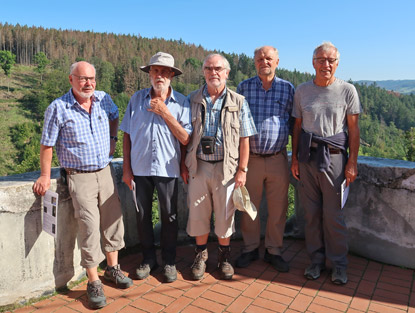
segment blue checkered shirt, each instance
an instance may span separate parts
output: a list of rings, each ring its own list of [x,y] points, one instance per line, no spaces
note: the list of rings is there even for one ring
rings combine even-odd
[[[290,118],[293,106],[294,87],[290,82],[274,77],[271,88],[266,91],[262,86],[262,82],[257,75],[240,83],[237,88],[237,92],[245,97],[248,102],[255,124],[257,131],[255,136],[250,137],[250,152],[260,154],[270,154],[278,152],[285,148],[288,142],[288,137],[290,129]]]
[[[57,155],[61,166],[67,168],[71,168],[81,170],[96,170],[101,169],[107,166],[111,159],[109,155],[110,149],[110,138],[109,121],[118,118],[118,109],[109,95],[102,91],[95,91],[92,99],[91,114],[84,110],[74,97],[71,89],[68,93],[53,101],[46,110],[42,135],[41,144],[45,146],[56,146]]]
[[[205,85],[203,92],[206,102],[207,108],[205,116],[204,129],[203,136],[215,136],[217,129],[216,145],[214,154],[203,154],[201,145],[198,146],[197,155],[198,158],[206,161],[219,161],[224,159],[224,151],[222,133],[222,127],[219,123],[222,104],[226,94],[226,87],[221,96],[217,98],[214,104],[213,103]],[[256,134],[255,125],[246,100],[244,100],[239,117],[240,123],[240,137],[248,137]]]

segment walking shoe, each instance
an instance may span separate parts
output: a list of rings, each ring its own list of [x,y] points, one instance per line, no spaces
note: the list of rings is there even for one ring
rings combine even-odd
[[[320,273],[325,270],[325,266],[324,264],[320,264],[314,263],[310,265],[305,269],[304,275],[307,279],[311,280],[315,280],[319,278],[320,277]]]
[[[155,260],[144,260],[139,266],[136,270],[137,279],[142,280],[148,277],[151,271],[152,271],[157,268],[158,265],[157,264]]]
[[[346,268],[340,267],[335,267],[332,271],[331,279],[334,284],[341,285],[346,284],[348,280],[346,270]]]
[[[165,282],[168,283],[174,282],[177,278],[177,271],[175,265],[170,265],[166,264],[164,268],[163,274],[165,279]]]
[[[235,266],[239,268],[244,268],[249,266],[251,262],[259,259],[259,252],[257,247],[255,250],[248,252],[242,253],[237,259],[235,263]]]
[[[198,280],[202,279],[206,269],[206,262],[208,258],[208,253],[207,249],[203,250],[200,250],[196,249],[195,252],[196,256],[194,261],[191,267],[192,272],[192,276],[194,280]]]
[[[265,249],[264,261],[270,263],[277,271],[282,272],[288,272],[289,270],[289,264],[280,256],[282,255],[273,255],[269,253],[267,249]]]
[[[220,271],[220,273],[221,279],[228,280],[232,279],[234,272],[234,270],[230,262],[230,247],[224,249],[222,250],[219,246],[218,261],[218,267]]]
[[[88,282],[87,287],[87,292],[88,304],[91,309],[98,309],[104,307],[106,304],[106,298],[103,291],[102,284],[100,280],[97,280],[92,282]]]
[[[130,287],[133,283],[132,279],[128,277],[121,271],[119,263],[113,267],[109,267],[108,265],[104,273],[104,277],[106,280],[114,282],[118,288],[125,289]]]

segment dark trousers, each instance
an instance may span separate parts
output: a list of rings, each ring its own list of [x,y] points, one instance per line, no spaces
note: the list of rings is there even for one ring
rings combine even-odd
[[[152,260],[156,260],[156,255],[154,243],[154,235],[152,221],[152,202],[154,189],[156,188],[158,195],[160,211],[161,227],[161,238],[162,258],[165,263],[171,265],[175,264],[177,239],[178,228],[177,211],[178,185],[178,179],[174,178],[153,176],[134,176],[134,180],[136,184],[136,194],[139,211],[137,214],[137,219],[138,233],[143,254],[144,261]]]

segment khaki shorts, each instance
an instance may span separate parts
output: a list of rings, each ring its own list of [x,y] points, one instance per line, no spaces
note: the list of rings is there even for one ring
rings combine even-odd
[[[189,177],[188,196],[188,200],[189,214],[187,226],[187,233],[191,236],[201,236],[210,233],[210,225],[212,210],[214,213],[215,234],[220,238],[228,238],[235,232],[234,219],[234,215],[235,209],[233,204],[232,195],[234,187],[234,178],[225,185],[222,184],[223,176],[223,162],[212,163],[200,160],[198,160],[197,171],[195,177]]]
[[[100,171],[92,173],[79,173],[67,176],[68,182],[68,187],[72,200],[75,212],[75,217],[78,221],[81,252],[81,267],[90,268],[97,266],[105,257],[101,251],[110,252],[117,251],[125,246],[124,239],[124,227],[120,202],[117,189],[115,185],[111,171],[111,167],[108,166]]]

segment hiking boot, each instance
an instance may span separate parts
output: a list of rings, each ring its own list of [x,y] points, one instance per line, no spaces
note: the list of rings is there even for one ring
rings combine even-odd
[[[277,271],[282,272],[288,272],[289,270],[289,266],[287,262],[280,256],[282,255],[274,255],[269,253],[267,249],[265,249],[264,260],[266,262],[270,263]]]
[[[88,282],[87,287],[87,292],[88,304],[91,309],[98,309],[104,307],[106,304],[106,298],[103,291],[102,284],[100,280],[97,280],[92,282]]]
[[[255,250],[249,252],[243,253],[238,257],[236,261],[235,266],[239,268],[244,268],[249,266],[251,262],[259,259],[259,252],[257,247]]]
[[[113,267],[109,267],[108,265],[104,273],[104,277],[106,280],[114,282],[118,288],[125,289],[130,287],[133,283],[132,279],[128,277],[121,271],[119,263]]]
[[[163,274],[165,279],[165,282],[168,283],[174,282],[177,278],[177,271],[175,265],[170,265],[166,264],[164,268]]]
[[[218,267],[220,271],[220,275],[221,279],[228,280],[232,279],[234,272],[234,270],[230,262],[230,247],[228,247],[222,250],[219,246],[218,259]]]
[[[342,285],[347,283],[348,279],[347,277],[346,268],[340,267],[335,267],[332,271],[331,279],[334,284]]]
[[[310,265],[305,269],[304,275],[307,279],[311,280],[315,280],[319,278],[320,277],[320,273],[325,270],[325,265],[323,264],[318,264],[314,263]]]
[[[142,262],[136,270],[137,279],[142,280],[148,277],[151,271],[152,271],[157,268],[158,265],[157,264],[155,260],[150,260],[146,261],[146,260]]]
[[[202,279],[206,269],[206,262],[208,258],[208,253],[207,249],[203,250],[200,250],[196,249],[195,252],[196,256],[194,261],[191,267],[192,272],[192,276],[194,280],[198,280]]]

